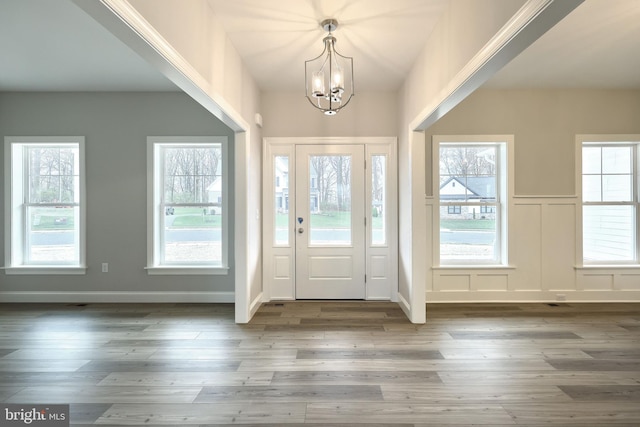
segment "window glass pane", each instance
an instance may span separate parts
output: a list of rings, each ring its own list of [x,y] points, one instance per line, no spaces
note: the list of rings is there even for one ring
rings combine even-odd
[[[582,172],[585,174],[599,174],[602,172],[601,167],[602,162],[601,155],[601,147],[596,147],[584,146],[582,153]]]
[[[635,223],[635,211],[633,206],[583,206],[583,256],[585,261],[633,261],[635,257],[634,243]]]
[[[603,175],[603,201],[619,201],[623,202],[628,201],[632,201],[632,175]]]
[[[386,155],[375,155],[371,157],[372,180],[372,204],[371,208],[372,212],[371,237],[372,245],[386,245],[385,217],[386,197]]]
[[[27,179],[29,203],[78,203],[79,185],[79,148],[58,146],[48,147],[41,147],[35,146],[26,148],[28,155]]]
[[[603,170],[602,173],[607,174],[613,173],[618,174],[627,174],[631,173],[632,149],[631,147],[602,147],[602,166]]]
[[[485,213],[481,213],[481,206],[458,206],[457,214],[445,207],[440,208],[440,256],[442,261],[465,260],[477,260],[488,261],[497,260],[496,241],[497,234],[496,230],[496,214],[497,208],[494,204],[484,207]]]
[[[184,264],[221,263],[222,257],[222,230],[221,226],[222,220],[222,207],[206,205],[193,207],[164,206],[164,226],[162,232],[164,258],[163,262],[169,264]]]
[[[602,196],[601,179],[601,175],[583,175],[583,201],[594,202],[601,201]]]
[[[79,255],[77,249],[77,240],[79,207],[40,207],[28,206],[27,211],[27,243],[25,248],[27,264],[67,264],[79,262]]]
[[[352,241],[351,226],[351,156],[345,155],[329,155],[325,156],[310,156],[309,200],[311,217],[309,229],[310,245],[350,245]]]
[[[458,200],[467,201],[496,201],[497,179],[496,175],[497,147],[493,145],[454,146],[440,145],[440,201]]]
[[[221,199],[222,171],[221,150],[219,144],[208,144],[206,148],[194,147],[163,147],[164,173],[164,203],[217,203]]]
[[[289,156],[274,156],[274,179],[275,197],[274,206],[275,226],[274,241],[275,245],[289,245],[289,229],[290,225],[289,220]]]

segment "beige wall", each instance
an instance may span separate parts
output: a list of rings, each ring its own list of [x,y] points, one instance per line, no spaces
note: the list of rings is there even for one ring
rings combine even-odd
[[[263,137],[298,137],[361,136],[395,136],[397,132],[396,96],[395,92],[369,93],[357,93],[347,106],[335,116],[327,116],[311,105],[302,90],[297,92],[263,92],[261,96],[262,104],[261,108],[263,119]]]
[[[427,301],[532,301],[636,301],[640,299],[640,268],[581,268],[582,258],[578,243],[581,231],[579,226],[580,198],[576,196],[575,143],[576,134],[640,134],[640,90],[499,90],[481,89],[471,95],[426,131],[426,154],[425,159],[427,188],[432,191],[432,170],[431,147],[432,135],[499,134],[513,134],[515,142],[515,196],[509,208],[509,253],[513,255],[507,268],[485,268],[431,269],[426,282]],[[437,201],[427,198],[425,219],[427,230],[433,230],[433,213],[437,208]],[[426,265],[432,266],[438,263],[426,253],[423,259]]]
[[[431,134],[515,134],[515,194],[521,196],[575,196],[575,134],[627,134],[640,133],[640,91],[622,90],[497,90],[481,89],[474,93],[427,130],[427,145],[431,140]],[[431,171],[431,151],[428,147],[425,166]],[[427,191],[431,193],[431,172],[426,173]]]

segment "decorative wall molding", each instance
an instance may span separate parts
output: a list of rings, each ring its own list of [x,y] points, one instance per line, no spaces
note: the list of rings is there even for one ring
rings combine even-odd
[[[582,260],[576,241],[580,232],[576,225],[576,211],[580,208],[579,197],[570,196],[539,196],[514,198],[509,215],[513,217],[511,233],[518,237],[514,242],[514,257],[509,259],[509,266],[502,267],[480,266],[461,266],[431,267],[430,282],[426,292],[427,302],[576,302],[621,302],[640,301],[640,265],[576,266],[577,260]],[[428,200],[427,205],[437,206],[437,202]]]
[[[611,303],[640,301],[640,290],[634,291],[585,291],[564,291],[560,292],[538,291],[485,291],[463,292],[450,291],[426,292],[426,299],[427,303],[467,303],[490,302],[523,303],[594,303],[598,302],[603,303]]]

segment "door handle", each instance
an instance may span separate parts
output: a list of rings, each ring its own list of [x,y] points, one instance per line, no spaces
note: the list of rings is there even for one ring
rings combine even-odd
[[[298,227],[298,232],[299,234],[303,234],[304,232],[304,230],[301,226],[299,229]]]

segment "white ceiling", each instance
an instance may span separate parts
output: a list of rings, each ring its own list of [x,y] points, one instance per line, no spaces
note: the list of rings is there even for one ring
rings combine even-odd
[[[485,86],[496,88],[599,88],[619,89],[640,88],[640,0],[587,0],[490,79]]]
[[[211,8],[219,14],[226,31],[252,74],[263,89],[269,88],[299,90],[303,73],[303,62],[321,53],[324,32],[317,23],[324,18],[333,17],[341,22],[336,33],[338,52],[354,57],[357,91],[392,90],[398,88],[449,0],[208,0]],[[68,0],[0,0],[0,91],[176,91],[176,87],[120,41]],[[489,81],[485,86],[500,88],[529,87],[556,87],[640,88],[640,0],[586,0],[583,4],[526,50]]]
[[[298,89],[304,86],[304,61],[318,56],[324,48],[322,40],[327,33],[318,24],[326,18],[336,19],[339,24],[338,29],[333,33],[337,40],[336,49],[341,54],[354,57],[355,90],[395,90],[400,86],[445,8],[450,0],[252,0],[208,0],[211,7],[220,18],[226,32],[260,87],[272,89]]]
[[[178,91],[177,87],[75,5],[67,0],[0,0],[0,91]]]

